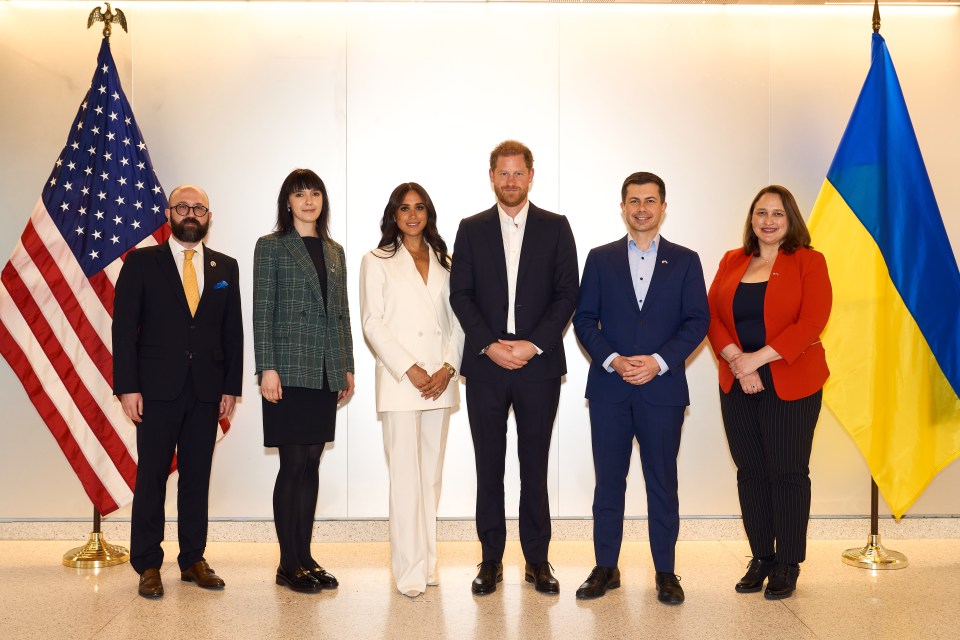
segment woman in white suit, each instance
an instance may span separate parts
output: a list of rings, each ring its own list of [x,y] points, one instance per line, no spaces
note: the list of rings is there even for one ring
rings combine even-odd
[[[376,357],[376,406],[382,417],[384,444],[390,476],[390,529],[392,568],[398,591],[412,598],[424,592],[427,585],[436,585],[436,513],[440,495],[443,460],[450,409],[458,404],[459,396],[455,381],[462,354],[464,335],[449,303],[450,255],[436,228],[436,210],[427,192],[418,183],[401,183],[391,194],[381,222],[382,236],[378,248],[363,257],[360,269],[362,330]]]

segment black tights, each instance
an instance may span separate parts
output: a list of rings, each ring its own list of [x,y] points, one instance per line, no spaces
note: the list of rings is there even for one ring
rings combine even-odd
[[[276,481],[273,499],[275,525],[281,553],[280,564],[290,576],[302,567],[309,569],[317,564],[312,558],[310,547],[319,488],[318,467],[324,443],[311,445],[279,445],[280,466]]]

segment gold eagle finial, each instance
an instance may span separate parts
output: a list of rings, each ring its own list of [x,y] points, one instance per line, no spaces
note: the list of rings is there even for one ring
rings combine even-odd
[[[96,22],[104,22],[103,35],[108,41],[112,32],[112,23],[118,23],[127,33],[127,22],[124,14],[120,9],[112,10],[109,2],[105,2],[106,10],[104,13],[98,5],[89,15],[87,23],[88,30]]]

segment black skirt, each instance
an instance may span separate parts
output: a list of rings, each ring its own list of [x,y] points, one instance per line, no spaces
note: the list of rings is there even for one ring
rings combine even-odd
[[[299,444],[304,445],[325,443],[334,441],[338,392],[331,390],[283,386],[282,391],[282,399],[275,404],[262,399],[264,447]]]

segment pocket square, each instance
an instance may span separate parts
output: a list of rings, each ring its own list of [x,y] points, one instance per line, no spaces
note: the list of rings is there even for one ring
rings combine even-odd
[[[223,280],[219,282],[214,286],[214,289],[223,289],[228,287],[229,285],[227,281]]]

